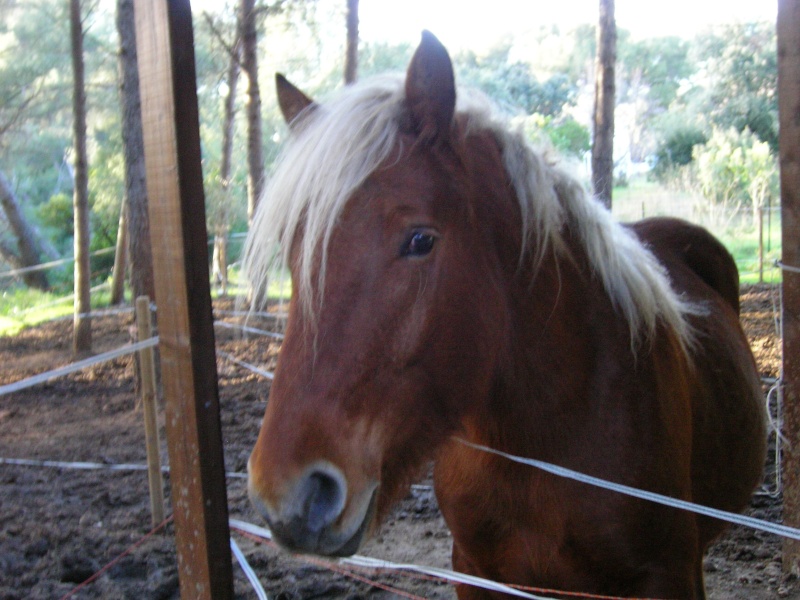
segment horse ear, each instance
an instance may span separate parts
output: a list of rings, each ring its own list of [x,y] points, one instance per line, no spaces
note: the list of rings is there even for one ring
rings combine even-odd
[[[423,140],[431,142],[448,135],[452,124],[456,97],[454,76],[452,62],[446,49],[436,37],[428,31],[423,31],[421,43],[415,52],[408,69],[405,87],[407,105],[411,122],[410,127]]]
[[[294,129],[300,121],[296,121],[298,117],[302,113],[307,114],[316,108],[317,104],[291,83],[280,73],[276,73],[275,77],[278,102],[281,111],[287,124]]]

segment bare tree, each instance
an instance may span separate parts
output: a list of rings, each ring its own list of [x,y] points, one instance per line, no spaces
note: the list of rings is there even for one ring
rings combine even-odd
[[[226,73],[227,91],[224,101],[224,107],[219,178],[220,189],[218,195],[215,190],[207,196],[207,212],[209,227],[214,233],[214,241],[212,257],[212,278],[220,284],[222,294],[227,295],[227,237],[229,233],[231,216],[230,186],[232,163],[233,140],[235,132],[236,97],[242,61],[242,52],[240,14],[239,10],[232,42],[228,40],[228,36],[207,11],[202,14],[212,34],[228,54],[228,68]]]
[[[241,45],[238,38],[230,51],[229,64],[227,75],[228,92],[225,99],[223,125],[222,151],[220,169],[220,183],[222,190],[222,200],[223,206],[218,208],[224,211],[214,229],[214,247],[212,257],[213,270],[220,282],[222,294],[227,295],[227,237],[230,228],[228,210],[228,201],[231,172],[233,140],[236,108],[235,99],[240,70]]]
[[[74,188],[73,199],[74,221],[74,252],[75,256],[74,271],[74,288],[75,292],[74,313],[73,350],[76,355],[90,352],[92,343],[91,320],[89,314],[91,309],[90,300],[90,266],[89,257],[90,237],[88,195],[88,177],[86,139],[86,108],[83,45],[83,33],[80,0],[70,0],[70,18],[71,50],[73,69]]]
[[[138,68],[136,46],[133,0],[117,0],[117,28],[119,37],[120,103],[121,101],[123,150],[125,169],[125,195],[123,216],[127,221],[128,255],[130,262],[130,280],[133,298],[146,295],[155,301],[155,293],[146,184]]]
[[[260,90],[258,80],[256,19],[255,0],[241,0],[238,19],[239,21],[242,59],[241,66],[247,78],[247,102],[246,106],[247,120],[248,204],[248,220],[252,220],[253,215],[264,186],[264,167],[262,143],[262,126]]]
[[[600,0],[597,36],[597,47],[594,122],[594,132],[592,150],[592,179],[594,194],[610,209],[612,201],[613,175],[613,149],[614,127],[616,46],[616,32],[614,0]]]
[[[347,33],[346,55],[344,77],[346,84],[351,84],[355,82],[357,78],[358,61],[359,25],[359,16],[358,12],[359,0],[347,0],[347,13],[346,17]]]
[[[13,248],[0,245],[0,252],[5,260],[17,268],[32,267],[40,262],[42,254],[42,242],[38,233],[25,217],[21,209],[20,204],[9,181],[1,171],[0,174],[0,202],[12,232],[16,238],[18,251],[14,251]],[[26,271],[21,275],[26,285],[44,290],[49,289],[49,283],[44,271],[38,270],[34,271]]]
[[[227,83],[228,91],[225,101],[224,108],[223,127],[222,150],[220,170],[220,177],[224,188],[227,189],[230,182],[233,140],[236,108],[235,110],[235,98],[237,89],[240,70],[239,62],[240,60],[240,44],[237,42],[232,49],[229,61],[229,65],[227,73]]]
[[[127,225],[127,199],[123,199],[120,211],[120,215],[116,241],[115,257],[112,275],[110,302],[111,305],[117,305],[123,303],[124,299],[124,290],[125,274],[127,266],[128,242]]]

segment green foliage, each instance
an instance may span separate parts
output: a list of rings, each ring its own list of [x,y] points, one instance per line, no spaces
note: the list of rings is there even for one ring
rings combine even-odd
[[[564,117],[557,119],[539,114],[535,114],[515,120],[521,124],[524,135],[534,144],[546,147],[552,147],[560,153],[571,157],[582,158],[590,148],[590,134],[588,128],[580,124],[571,117]]]
[[[721,128],[732,127],[739,131],[749,128],[760,140],[768,143],[773,152],[777,152],[777,52],[776,31],[773,23],[751,23],[725,26],[701,38],[698,45],[700,57],[704,61],[706,74],[712,82],[706,107],[714,125]]]
[[[529,92],[528,97],[527,109],[531,112],[559,117],[566,106],[573,106],[577,88],[564,74],[556,74],[542,82],[537,82]]]
[[[768,198],[777,197],[777,73],[774,24],[752,23],[726,26],[712,30],[696,39],[690,48],[689,61],[697,64],[696,73],[684,80],[666,115],[659,117],[656,126],[662,131],[655,154],[654,175],[663,182],[698,192],[714,204],[758,206]]]
[[[401,73],[407,67],[414,50],[410,44],[391,45],[384,43],[365,44],[359,52],[359,69],[360,77],[364,78],[372,75],[395,72]]]
[[[10,5],[5,14],[5,35],[0,38],[0,166],[15,181],[15,190],[28,215],[62,254],[72,254],[72,177],[71,173],[72,139],[72,71],[69,41],[68,3],[49,0],[32,0]],[[92,248],[105,247],[114,242],[119,214],[120,182],[119,103],[117,93],[116,38],[113,25],[113,14],[101,9],[96,2],[84,4],[84,50],[87,90],[90,204],[96,209],[92,219]]]
[[[777,197],[778,175],[777,161],[772,155],[768,144],[759,140],[748,128],[741,133],[732,128],[727,130],[715,129],[707,143],[695,147],[694,154],[696,165],[696,175],[699,188],[704,197],[713,203],[727,205],[733,203],[759,207],[769,198]]]
[[[39,203],[46,200],[59,184],[60,167],[71,138],[70,121],[66,116],[70,106],[69,88],[71,77],[67,10],[68,4],[33,0],[29,2],[20,3],[6,10],[6,34],[0,38],[0,135],[0,166],[10,177],[19,182],[17,193],[23,202]]]
[[[566,35],[571,40],[571,51],[565,54],[558,68],[560,72],[567,74],[570,80],[576,82],[591,83],[590,78],[593,71],[596,54],[596,28],[594,24],[584,24],[578,26]]]
[[[562,153],[579,157],[584,156],[591,148],[590,132],[588,128],[581,124],[571,117],[566,117],[556,122],[552,122],[544,129],[554,147]]]
[[[119,124],[115,122],[114,127],[94,130],[93,141],[95,148],[89,170],[89,184],[92,233],[91,248],[98,249],[112,246],[116,243],[116,239],[122,203],[124,196],[124,162]]]
[[[207,227],[209,235],[228,233],[235,231],[247,231],[246,189],[245,173],[239,169],[234,175],[228,185],[224,186],[219,176],[219,167],[213,166],[205,169],[204,181]]]
[[[453,60],[459,82],[481,90],[501,105],[518,109],[527,114],[540,114],[558,117],[565,107],[573,104],[577,88],[576,83],[565,73],[557,73],[541,81],[535,76],[531,65],[525,62],[510,60],[510,45],[502,45],[494,48],[484,55],[478,55],[473,52],[464,52],[454,56]],[[385,44],[368,44],[361,50],[359,68],[361,77],[390,72],[402,73],[407,66],[414,49],[408,44],[393,45]]]
[[[650,105],[650,110],[654,112],[667,109],[676,97],[681,84],[693,71],[693,66],[689,58],[689,42],[676,37],[662,37],[633,42],[629,41],[621,42],[619,52],[620,70],[625,84],[619,97],[622,101],[639,92],[642,87]]]
[[[773,152],[777,152],[778,146],[778,128],[777,107],[774,101],[756,94],[746,94],[741,96],[734,95],[724,102],[714,116],[714,122],[721,127],[730,126],[739,131],[749,130],[756,134],[758,138],[768,144]]]
[[[655,153],[655,163],[653,167],[653,173],[657,178],[662,179],[671,173],[673,169],[687,165],[692,161],[695,146],[705,144],[709,139],[699,127],[683,125],[668,133],[665,139],[660,142]]]
[[[73,205],[72,196],[62,192],[52,195],[49,200],[38,207],[37,212],[40,223],[51,231],[51,235],[58,248],[62,250],[66,250],[65,246],[67,241],[71,243],[73,216]]]
[[[618,45],[618,99],[632,115],[630,128],[631,155],[655,157],[655,169],[664,182],[673,177],[690,184],[718,202],[757,204],[777,195],[774,165],[777,142],[776,58],[774,25],[770,24],[731,25],[694,40],[666,38],[637,41],[620,29]],[[71,81],[67,3],[60,0],[30,0],[4,3],[0,12],[0,168],[10,176],[25,210],[64,255],[72,254]],[[579,94],[586,94],[592,83],[596,47],[595,26],[587,23],[567,32],[551,26],[534,31],[529,39],[508,41],[483,54],[466,52],[453,56],[459,82],[481,89],[500,104],[523,116],[527,135],[566,154],[582,157],[590,146],[584,99],[574,111]],[[271,73],[279,69],[315,97],[341,86],[343,55],[337,54],[344,37],[344,19],[335,25],[313,0],[258,2],[264,158],[269,165],[287,134],[272,92]],[[195,52],[209,232],[246,230],[245,77],[239,78],[231,182],[225,189],[218,178],[222,138],[223,102],[227,93],[229,56],[226,46],[234,39],[236,1],[228,0],[208,8],[210,19],[195,15]],[[123,191],[123,180],[113,3],[84,2],[85,48],[89,121],[89,154],[92,248],[114,245]],[[389,71],[404,72],[414,45],[361,44],[359,78]],[[109,271],[111,255],[92,259],[97,282]],[[72,268],[65,268],[54,279],[67,287]]]
[[[511,61],[509,57],[510,46],[498,46],[485,56],[478,56],[471,51],[456,56],[454,60],[458,80],[482,90],[500,104],[521,109],[526,114],[540,114],[557,118],[566,106],[572,105],[578,87],[565,75],[559,73],[541,82],[533,73],[531,65],[518,61]]]

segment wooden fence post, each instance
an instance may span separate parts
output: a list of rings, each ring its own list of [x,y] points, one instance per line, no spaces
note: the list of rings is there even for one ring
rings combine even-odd
[[[784,447],[783,480],[784,524],[800,528],[800,270],[800,207],[800,105],[800,0],[779,0],[777,26],[780,159],[782,232],[783,294],[782,325],[783,329],[783,361],[784,397],[783,434],[788,442]],[[785,539],[783,550],[783,571],[800,574],[800,542]]]
[[[181,597],[220,600],[233,599],[232,563],[219,406],[207,244],[191,10],[189,0],[134,0],[146,171],[160,344],[159,349],[165,408],[167,444],[169,453],[172,502]]]
[[[154,349],[150,347],[139,351],[139,361],[141,388],[148,470],[148,478],[150,493],[152,524],[154,527],[164,520],[163,480],[161,471],[159,434],[157,420]],[[141,296],[136,299],[135,308],[139,342],[152,338],[152,330],[150,310],[150,299],[146,296]]]

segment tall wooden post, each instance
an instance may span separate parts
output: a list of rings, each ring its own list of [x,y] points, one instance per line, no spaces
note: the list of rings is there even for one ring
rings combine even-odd
[[[207,250],[191,8],[188,0],[136,0],[134,5],[139,66],[146,171],[160,340],[160,351],[165,405],[166,429],[171,475],[171,496],[176,535],[181,598],[224,599],[233,598],[232,570],[217,381]]]
[[[616,39],[615,4],[614,0],[599,0],[599,16],[597,34],[597,53],[595,69],[595,99],[593,125],[593,138],[591,155],[593,191],[595,195],[607,208],[611,209],[613,184],[613,152],[614,130],[616,49]]]
[[[782,230],[783,294],[783,355],[784,403],[783,433],[788,442],[784,447],[783,478],[784,523],[800,528],[800,269],[800,175],[800,0],[779,0],[777,25],[780,152]],[[800,575],[800,542],[784,540],[783,570]]]

